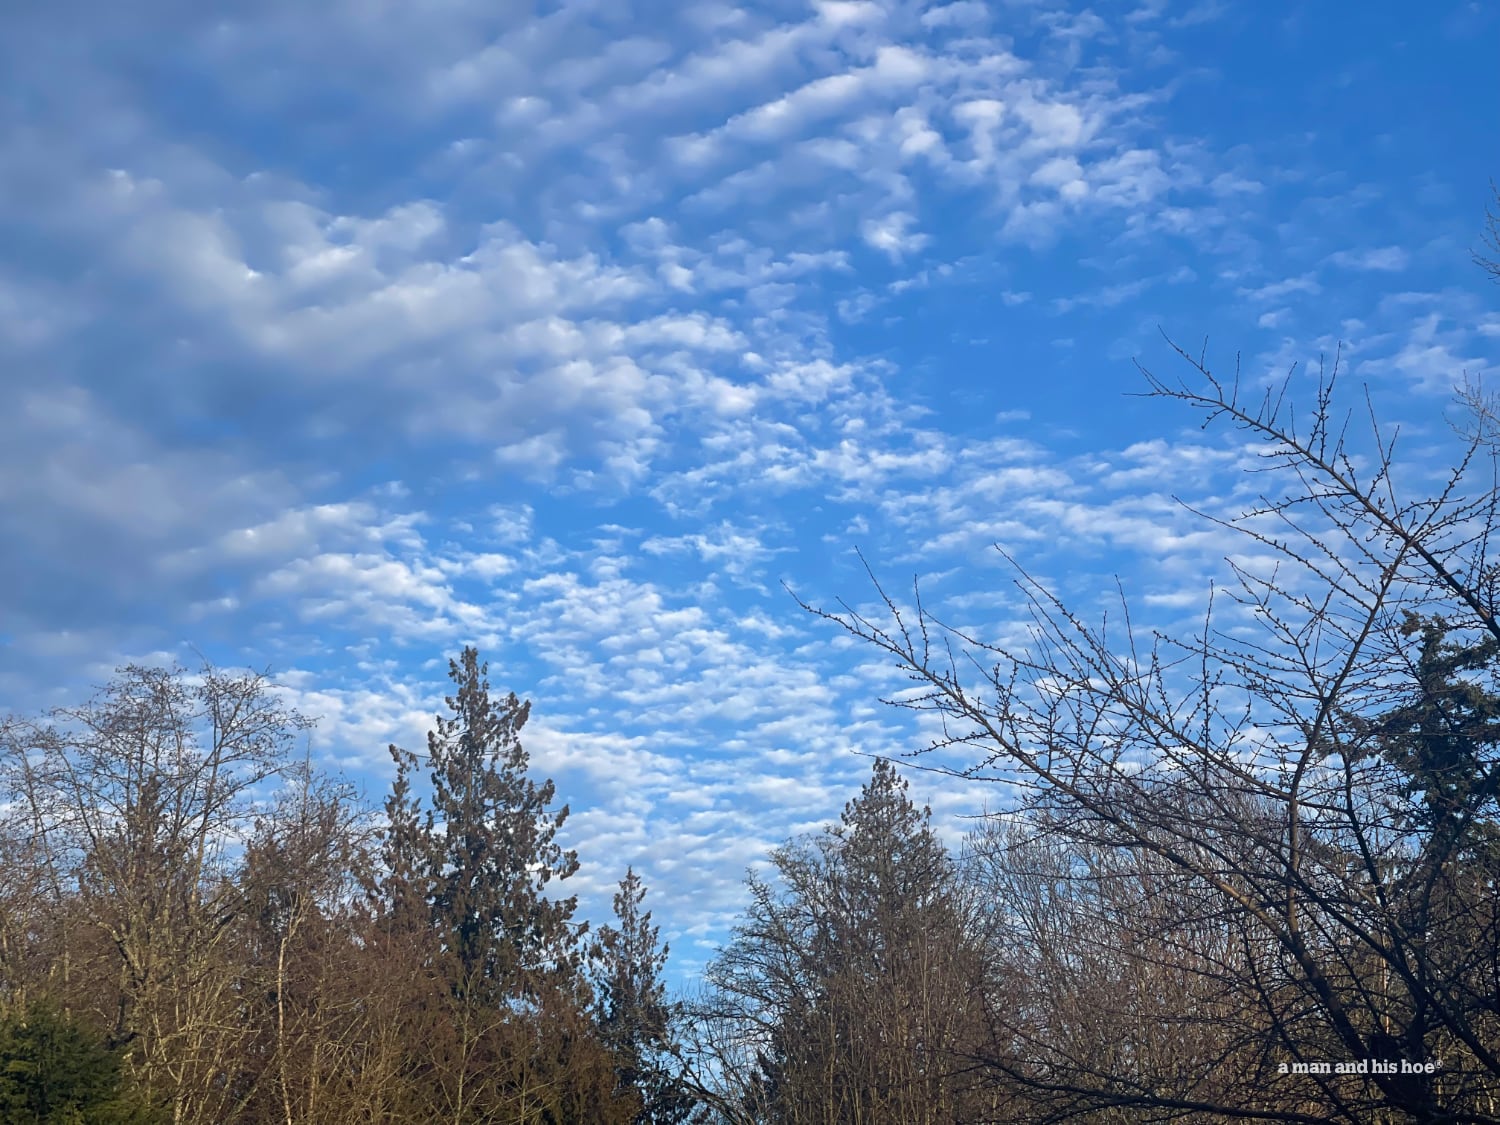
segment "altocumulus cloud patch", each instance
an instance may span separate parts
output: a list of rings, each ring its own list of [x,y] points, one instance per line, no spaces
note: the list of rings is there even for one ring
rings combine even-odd
[[[740,902],[740,877],[774,843],[835,816],[874,755],[916,750],[933,732],[874,701],[907,686],[878,659],[806,619],[785,592],[877,610],[855,547],[897,591],[917,572],[955,624],[1001,640],[1024,635],[997,543],[1093,613],[1122,585],[1153,623],[1189,625],[1231,544],[1176,503],[1222,512],[1245,499],[1253,456],[1233,438],[1136,399],[1132,356],[1170,371],[1158,325],[1258,380],[1336,350],[1409,437],[1438,436],[1448,387],[1494,361],[1494,296],[1466,261],[1485,203],[1479,53],[1495,17],[1463,4],[1418,28],[1378,12],[1354,31],[1306,13],[1280,21],[1249,4],[817,3],[386,7],[270,3],[215,11],[70,0],[10,20],[0,56],[8,97],[0,103],[0,538],[0,702],[22,711],[71,697],[128,658],[270,664],[288,698],[323,720],[312,749],[380,793],[390,740],[417,747],[442,694],[446,656],[480,644],[497,685],[536,700],[529,747],[571,805],[586,908],[599,915],[627,862],[643,872],[685,977],[708,956]],[[1007,798],[914,776],[954,843],[968,814]]]

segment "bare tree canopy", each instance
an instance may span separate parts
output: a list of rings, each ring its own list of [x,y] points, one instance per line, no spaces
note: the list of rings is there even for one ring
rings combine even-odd
[[[1200,632],[1183,638],[1142,632],[1124,615],[1093,626],[1010,559],[1033,622],[1028,646],[1000,646],[943,624],[919,599],[908,609],[881,590],[887,618],[811,609],[888,654],[926,690],[896,704],[936,714],[943,724],[930,769],[1017,786],[1045,842],[992,864],[991,877],[1033,885],[1018,901],[1035,915],[1050,898],[1035,885],[1049,864],[1082,877],[1082,916],[1115,928],[1112,956],[1090,958],[1080,935],[1041,935],[1076,959],[1075,970],[1125,975],[1078,1002],[1104,1006],[1095,1019],[1142,1023],[1141,988],[1166,987],[1201,998],[1198,1022],[1214,1026],[1185,1070],[1117,1029],[1108,1055],[1079,1053],[1057,993],[1009,1015],[1011,1051],[993,1051],[986,1064],[1039,1092],[1059,1115],[1124,1106],[1169,1116],[1220,1115],[1288,1121],[1370,1121],[1380,1112],[1419,1122],[1500,1120],[1500,835],[1500,626],[1497,596],[1495,454],[1478,427],[1456,448],[1451,475],[1426,495],[1402,488],[1395,430],[1380,427],[1366,399],[1348,414],[1338,403],[1337,361],[1302,407],[1291,380],[1266,389],[1219,376],[1179,347],[1189,377],[1173,382],[1146,371],[1150,395],[1199,413],[1205,425],[1232,425],[1259,448],[1262,495],[1239,514],[1201,516],[1243,537],[1249,562],[1233,563],[1234,587],[1215,592]],[[1356,418],[1369,440],[1355,448]]]
[[[1500,281],[1500,188],[1492,183],[1491,190],[1494,197],[1493,209],[1486,210],[1485,225],[1480,248],[1474,252],[1474,261],[1496,281]]]

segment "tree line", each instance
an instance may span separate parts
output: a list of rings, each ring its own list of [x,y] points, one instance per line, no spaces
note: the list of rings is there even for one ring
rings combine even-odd
[[[1476,382],[1457,394],[1446,476],[1397,459],[1398,428],[1379,425],[1368,396],[1343,405],[1337,360],[1311,384],[1247,381],[1179,348],[1181,380],[1145,372],[1147,393],[1237,434],[1257,473],[1248,503],[1199,515],[1241,545],[1197,630],[1171,636],[1132,625],[1128,605],[1096,624],[1007,557],[1030,632],[1023,644],[1003,645],[946,624],[913,592],[905,605],[874,583],[883,613],[802,608],[881,651],[920,687],[893,703],[937,716],[943,733],[914,765],[1007,794],[952,853],[885,759],[834,825],[775,850],[769,877],[748,877],[745,911],[693,994],[669,998],[662,979],[667,955],[635,871],[620,880],[613,922],[592,932],[563,888],[580,861],[556,837],[568,814],[550,781],[534,781],[520,736],[530,704],[494,693],[475,649],[449,664],[454,688],[422,754],[391,746],[396,778],[381,811],[295,753],[307,725],[257,673],[128,667],[87,703],[0,723],[0,1119],[22,1123],[681,1123],[700,1125],[937,1125],[964,1122],[1339,1122],[1500,1123],[1500,559],[1500,409]],[[1500,279],[1495,219],[1479,263]]]
[[[475,649],[449,664],[455,689],[421,756],[393,745],[396,775],[381,817],[359,803],[348,785],[317,772],[294,752],[308,720],[282,705],[264,675],[128,666],[91,701],[37,718],[10,717],[0,731],[6,788],[0,852],[0,1113],[7,1122],[533,1122],[680,1121],[691,1107],[663,1071],[669,1008],[660,975],[666,958],[637,873],[627,870],[615,898],[616,921],[594,933],[576,915],[576,898],[550,892],[578,869],[578,856],[555,842],[569,809],[556,804],[553,784],[534,782],[519,735],[530,709],[513,695],[494,697]]]

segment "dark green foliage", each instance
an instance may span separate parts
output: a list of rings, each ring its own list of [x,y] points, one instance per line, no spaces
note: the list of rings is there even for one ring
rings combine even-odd
[[[862,933],[877,942],[894,936],[879,927],[860,924],[869,919],[895,915],[915,921],[932,922],[932,913],[948,910],[955,877],[955,864],[930,825],[931,810],[916,807],[908,796],[906,783],[889,760],[876,759],[871,776],[857,799],[848,802],[833,834],[839,842],[843,897],[836,920],[844,922],[844,931],[835,936],[840,945],[854,940]],[[873,958],[890,951],[874,945],[868,951]]]
[[[1385,1057],[1416,1059],[1440,1053],[1456,1055],[1448,1029],[1459,1027],[1477,1044],[1496,1034],[1496,998],[1500,977],[1495,951],[1500,945],[1500,830],[1497,790],[1500,786],[1500,696],[1490,689],[1500,665],[1500,644],[1493,636],[1465,639],[1443,617],[1407,614],[1401,633],[1417,640],[1406,698],[1364,728],[1373,749],[1398,770],[1396,825],[1407,843],[1389,865],[1386,892],[1390,941],[1409,944],[1412,985],[1392,998],[1382,994],[1381,1028],[1371,1041]],[[1448,1095],[1454,1104],[1462,1104],[1464,1079],[1450,1075]]]
[[[1500,698],[1476,678],[1492,672],[1500,657],[1500,642],[1489,636],[1469,644],[1454,639],[1448,623],[1439,616],[1425,619],[1409,613],[1401,630],[1405,636],[1421,638],[1412,673],[1412,698],[1391,710],[1367,728],[1385,758],[1404,774],[1403,796],[1421,801],[1412,819],[1434,836],[1434,844],[1445,845],[1452,833],[1493,824],[1500,773],[1494,753],[1500,744]]]
[[[120,1055],[91,1034],[46,1005],[33,1005],[0,1021],[0,1119],[11,1125],[150,1125],[158,1119],[124,1089]]]
[[[391,821],[385,856],[390,873],[385,889],[395,910],[427,912],[452,960],[455,992],[478,990],[496,999],[533,998],[547,980],[575,976],[582,960],[578,942],[585,927],[572,924],[577,897],[551,899],[543,893],[553,878],[566,879],[578,870],[577,852],[565,851],[554,841],[570,810],[550,810],[556,789],[550,780],[538,785],[527,776],[529,757],[518,738],[530,708],[512,694],[493,702],[476,649],[466,647],[459,662],[450,661],[450,675],[459,690],[446,700],[452,716],[439,716],[427,743],[432,795],[425,813],[410,788],[417,755],[392,746],[398,776],[386,808]]]

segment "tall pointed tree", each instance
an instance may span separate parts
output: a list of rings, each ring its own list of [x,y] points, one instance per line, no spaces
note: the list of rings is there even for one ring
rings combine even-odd
[[[573,924],[577,896],[552,899],[544,892],[553,879],[566,879],[578,870],[577,852],[564,850],[555,838],[570,812],[567,806],[552,810],[555,788],[551,779],[538,784],[528,776],[529,756],[518,738],[531,706],[511,693],[499,700],[491,699],[488,668],[470,646],[449,667],[457,692],[445,701],[452,714],[438,717],[427,741],[432,793],[426,813],[410,787],[417,756],[392,745],[398,775],[386,808],[391,821],[386,850],[390,898],[411,907],[423,900],[452,966],[456,991],[478,990],[496,998],[531,998],[548,975],[573,975],[580,968],[582,926]]]
[[[845,1101],[880,1119],[919,1122],[946,1121],[965,1114],[967,1055],[981,1039],[980,985],[982,961],[952,857],[932,827],[930,809],[913,804],[906,783],[890,760],[876,759],[870,778],[829,834],[837,845],[837,878],[832,881],[827,926],[819,935],[830,943],[821,958],[826,966],[824,1023],[835,1033],[824,1035],[820,1063],[827,1071],[845,1070]]]
[[[840,824],[774,851],[775,884],[750,877],[751,904],[735,935],[706,973],[710,988],[698,1009],[694,1036],[715,1056],[707,1095],[735,1119],[774,1122],[870,1120],[933,1123],[965,1118],[972,1110],[963,1071],[982,1034],[980,949],[967,917],[955,866],[930,824],[930,811],[914,806],[892,764],[881,760],[858,797],[847,805]]]
[[[596,948],[596,1014],[604,1042],[615,1057],[618,1084],[622,1091],[635,1091],[642,1101],[635,1121],[640,1125],[669,1125],[687,1120],[695,1105],[674,1077],[674,1033],[679,1014],[677,1006],[668,1001],[662,976],[669,950],[659,939],[659,928],[651,924],[651,913],[643,909],[647,887],[632,867],[621,882],[613,901],[616,924],[602,926]]]
[[[583,970],[585,925],[573,923],[577,898],[548,896],[549,883],[572,876],[579,869],[576,853],[563,849],[556,839],[569,808],[552,809],[555,785],[528,777],[529,757],[518,739],[530,708],[512,694],[494,700],[476,649],[466,648],[449,673],[457,688],[427,741],[431,794],[426,804],[412,786],[418,756],[392,746],[398,772],[387,807],[386,873],[381,904],[387,924],[381,935],[398,952],[414,948],[423,965],[399,1018],[409,1021],[398,1036],[406,1046],[400,1076],[412,1118],[462,1125],[562,1125],[576,1121],[613,1125],[631,1120],[637,1101],[617,1091],[612,1062],[589,1011],[590,988]]]

